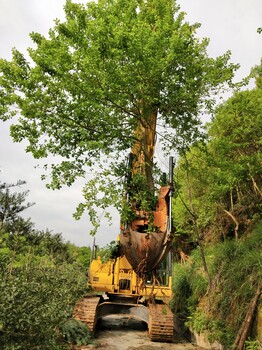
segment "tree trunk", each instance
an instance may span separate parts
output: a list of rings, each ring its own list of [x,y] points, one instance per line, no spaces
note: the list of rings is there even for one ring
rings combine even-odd
[[[262,198],[262,192],[259,188],[254,178],[251,176],[252,184],[253,184],[253,188],[255,193],[260,195]]]
[[[235,237],[237,241],[238,239],[238,232],[239,224],[237,220],[233,215],[233,214],[228,211],[224,209],[224,212],[232,219],[235,224]]]
[[[233,196],[233,191],[231,188],[230,193],[230,201],[231,211],[235,210],[234,209]]]
[[[253,319],[258,299],[260,295],[261,291],[260,287],[259,286],[251,302],[249,307],[245,318],[240,328],[232,348],[238,350],[242,350],[250,329],[251,323]]]
[[[134,136],[136,140],[132,148],[132,153],[134,157],[134,162],[132,168],[134,173],[140,172],[146,176],[147,183],[149,191],[154,189],[153,170],[153,160],[155,147],[156,135],[157,110],[153,110],[150,115],[146,118],[141,117],[139,125],[135,131]]]

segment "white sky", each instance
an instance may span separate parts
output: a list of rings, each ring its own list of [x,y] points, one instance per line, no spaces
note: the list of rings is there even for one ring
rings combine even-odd
[[[28,200],[37,203],[25,212],[25,217],[30,217],[35,224],[37,229],[49,229],[56,233],[62,233],[64,238],[78,245],[92,245],[93,238],[89,236],[90,227],[87,216],[79,221],[75,221],[72,217],[75,207],[81,200],[81,190],[82,186],[80,182],[71,188],[58,191],[52,191],[45,188],[45,184],[39,179],[43,171],[35,166],[40,163],[24,152],[23,144],[14,144],[10,138],[8,124],[0,123],[0,182],[15,182],[20,178],[28,183],[20,189],[23,190],[30,189]],[[262,34],[257,34],[257,28],[262,26],[262,0],[180,0],[181,9],[187,13],[186,19],[191,23],[198,22],[203,25],[198,31],[200,37],[210,37],[209,54],[214,57],[223,54],[229,49],[232,53],[232,62],[241,64],[241,68],[235,77],[239,80],[248,75],[253,66],[259,64],[262,57]],[[55,18],[64,19],[63,8],[65,0],[0,0],[0,58],[11,59],[11,48],[16,47],[21,53],[26,53],[26,48],[32,45],[28,34],[33,31],[46,35],[49,28],[53,27]],[[113,226],[109,226],[106,220],[102,220],[101,228],[96,237],[96,241],[100,246],[104,246],[117,237],[119,226],[119,219],[116,213]],[[87,2],[78,0],[74,2]]]

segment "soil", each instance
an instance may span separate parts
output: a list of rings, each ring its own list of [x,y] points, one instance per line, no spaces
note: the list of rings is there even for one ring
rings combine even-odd
[[[151,342],[148,337],[148,332],[146,324],[138,320],[119,316],[108,316],[101,320],[98,326],[93,344],[85,347],[85,349],[126,350],[155,350],[159,349],[180,350],[198,350],[203,349],[186,341],[176,334],[173,343],[163,343]]]

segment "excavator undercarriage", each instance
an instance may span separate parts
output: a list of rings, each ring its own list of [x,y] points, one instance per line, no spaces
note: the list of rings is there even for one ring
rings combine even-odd
[[[131,298],[123,297],[113,298],[109,295],[104,295],[99,297],[95,296],[87,296],[78,301],[74,311],[74,318],[81,321],[86,324],[91,332],[94,333],[98,320],[109,315],[119,315],[132,318],[135,318],[147,323],[148,327],[149,338],[153,341],[160,342],[172,342],[173,338],[173,315],[168,305],[161,301],[154,301],[139,302],[138,298]]]

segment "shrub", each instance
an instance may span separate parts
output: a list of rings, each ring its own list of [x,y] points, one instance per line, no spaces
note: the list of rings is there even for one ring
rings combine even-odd
[[[61,327],[61,332],[65,340],[69,343],[80,345],[84,345],[90,343],[91,339],[91,336],[89,328],[85,324],[78,320],[72,319],[71,319],[62,324]]]
[[[0,344],[5,345],[4,349],[14,348],[17,349],[65,349],[65,344],[59,326],[71,317],[73,307],[76,301],[86,290],[86,279],[78,266],[74,264],[65,264],[56,265],[50,261],[50,257],[43,257],[34,261],[32,256],[28,264],[21,267],[16,267],[11,270],[9,266],[1,277],[0,288],[0,323],[1,327],[0,340]]]

